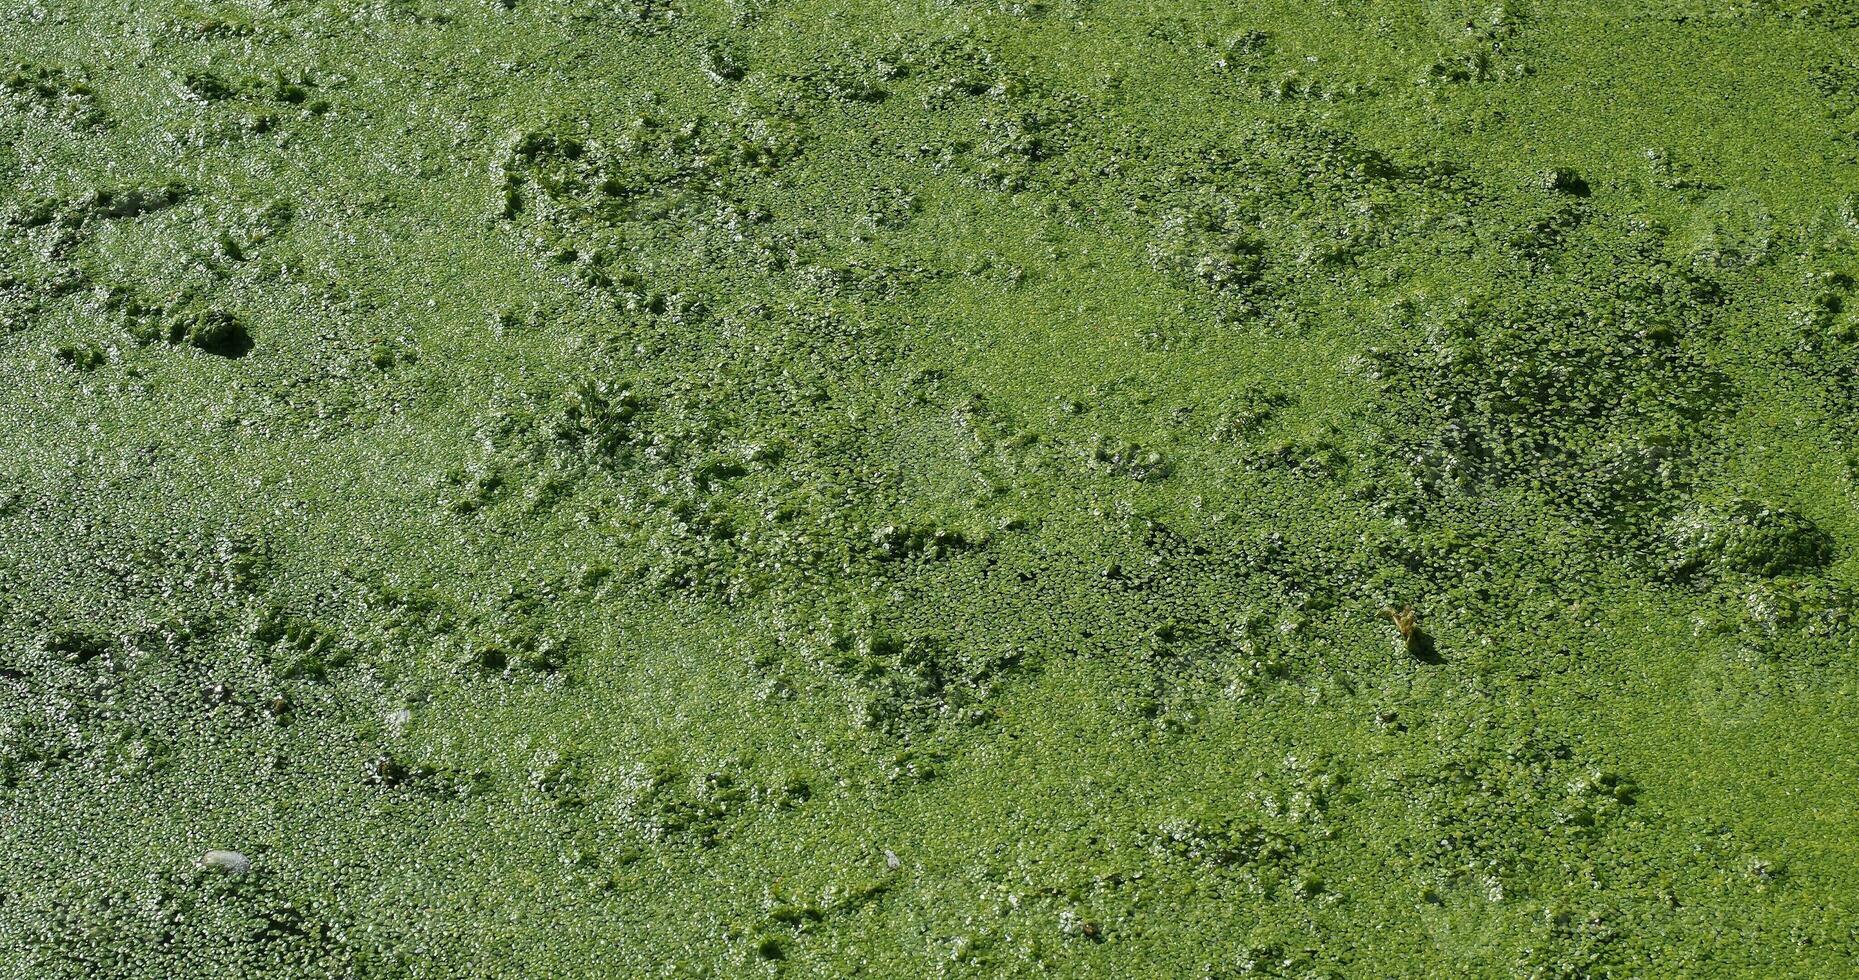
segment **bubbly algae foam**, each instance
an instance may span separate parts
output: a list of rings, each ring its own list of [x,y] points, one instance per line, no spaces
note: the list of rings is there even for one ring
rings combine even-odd
[[[1859,12],[1832,0],[782,3],[772,0],[3,0],[0,4],[0,977],[1850,977],[1859,965]]]

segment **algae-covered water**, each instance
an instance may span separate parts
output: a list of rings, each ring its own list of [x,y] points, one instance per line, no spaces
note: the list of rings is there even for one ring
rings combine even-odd
[[[1404,0],[779,2],[775,0],[0,0],[0,977],[1853,977],[1859,968],[1859,11],[1833,0]]]

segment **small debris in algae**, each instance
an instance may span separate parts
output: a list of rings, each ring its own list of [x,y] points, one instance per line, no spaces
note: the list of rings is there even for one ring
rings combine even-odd
[[[243,875],[251,869],[251,861],[247,856],[237,851],[214,849],[205,852],[199,862],[205,868],[216,870],[231,876]]]

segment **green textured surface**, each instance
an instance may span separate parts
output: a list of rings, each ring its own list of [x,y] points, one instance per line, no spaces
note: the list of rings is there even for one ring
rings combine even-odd
[[[1172,3],[701,4],[687,0],[247,0],[0,4],[0,977],[1203,976],[1843,977],[1859,973],[1859,295],[1859,15],[1834,2]],[[1422,632],[1406,644],[1382,610],[1411,606]]]

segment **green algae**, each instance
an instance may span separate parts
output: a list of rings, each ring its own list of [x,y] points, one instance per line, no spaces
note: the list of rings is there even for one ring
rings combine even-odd
[[[1859,19],[1828,3],[1130,4],[1075,0],[897,5],[535,0],[13,5],[0,19],[0,630],[0,976],[1845,976],[1859,968],[1854,521]]]

